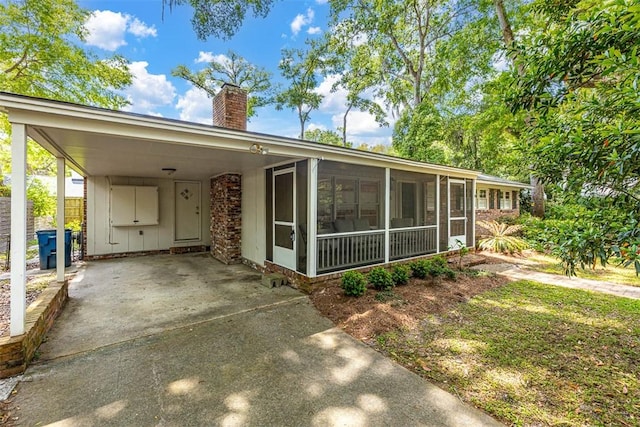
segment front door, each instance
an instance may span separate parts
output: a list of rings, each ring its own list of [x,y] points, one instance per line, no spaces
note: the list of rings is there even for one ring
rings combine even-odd
[[[175,241],[197,240],[201,240],[201,230],[200,203],[201,199],[200,182],[186,181],[175,181]]]
[[[449,248],[453,250],[459,249],[466,245],[466,182],[463,180],[449,180]]]
[[[289,169],[275,171],[273,175],[272,191],[273,195],[273,259],[274,263],[295,271],[296,267],[295,246],[295,171],[294,167]]]

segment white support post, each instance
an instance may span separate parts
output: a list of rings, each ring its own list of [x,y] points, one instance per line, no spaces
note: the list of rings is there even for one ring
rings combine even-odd
[[[308,165],[308,204],[307,221],[308,225],[307,248],[307,277],[316,277],[317,267],[317,204],[318,190],[317,181],[319,160],[314,158],[309,160]]]
[[[391,182],[390,177],[390,168],[385,168],[385,201],[384,224],[385,230],[384,239],[385,243],[384,256],[385,263],[389,263],[390,255],[390,190],[390,186]]]
[[[473,248],[475,248],[476,240],[476,232],[475,228],[476,220],[476,215],[477,203],[476,199],[477,185],[476,179],[473,179],[472,186],[472,196],[471,201],[472,205],[471,209],[472,215],[471,219],[472,221],[472,236]]]
[[[64,282],[65,272],[65,205],[65,159],[62,157],[57,157],[57,212],[56,255],[57,282]]]
[[[11,150],[12,162],[11,185],[12,189],[11,200],[11,270],[10,333],[12,337],[24,334],[26,325],[26,265],[27,221],[26,174],[26,147],[27,141],[26,128],[24,124],[12,123],[12,141]]]
[[[440,184],[441,186],[440,178],[441,180],[439,173],[436,177],[436,216],[437,238],[437,248],[436,253],[440,253],[440,241],[442,230],[441,231],[440,212],[441,207],[440,202]]]

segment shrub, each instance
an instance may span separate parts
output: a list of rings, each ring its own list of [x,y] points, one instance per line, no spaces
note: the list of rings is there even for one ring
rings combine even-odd
[[[509,225],[505,223],[499,223],[495,221],[478,221],[477,225],[483,228],[489,232],[489,236],[480,240],[478,245],[481,250],[489,250],[493,252],[512,253],[517,252],[519,253],[523,250],[528,248],[527,244],[522,238],[513,235],[520,231],[523,226],[517,225]]]
[[[445,276],[450,279],[455,279],[456,275],[455,271],[448,267],[448,263],[446,258],[442,256],[437,256],[428,260],[427,261],[427,271],[429,275],[435,278],[441,276]]]
[[[369,282],[375,289],[380,290],[388,290],[393,288],[394,282],[391,273],[383,267],[375,267],[369,272],[368,277]]]
[[[408,266],[404,265],[398,265],[393,268],[392,275],[393,282],[395,286],[403,285],[407,284],[409,280],[410,270]]]
[[[346,271],[342,276],[341,282],[341,286],[344,291],[345,295],[358,297],[363,295],[366,291],[366,280],[365,276],[361,273],[356,271]]]
[[[410,264],[410,268],[412,272],[413,277],[420,279],[425,279],[429,273],[429,264],[427,260],[418,260]]]

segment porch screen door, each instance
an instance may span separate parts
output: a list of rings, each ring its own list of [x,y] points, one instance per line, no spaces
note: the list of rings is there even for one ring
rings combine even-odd
[[[273,172],[273,213],[274,217],[273,226],[273,255],[274,263],[295,271],[296,267],[295,244],[295,232],[296,228],[295,223],[295,169],[293,168]]]
[[[463,180],[449,180],[449,247],[452,249],[459,249],[461,245],[466,245],[466,187],[466,182]]]

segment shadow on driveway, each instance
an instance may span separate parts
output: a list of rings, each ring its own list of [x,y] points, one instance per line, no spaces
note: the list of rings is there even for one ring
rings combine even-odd
[[[19,425],[96,426],[307,426],[333,426],[420,425],[465,426],[499,425],[497,422],[399,366],[339,330],[314,310],[307,297],[290,288],[267,289],[260,285],[258,274],[244,266],[225,266],[205,255],[150,257],[91,262],[70,288],[71,303],[57,322],[41,352],[41,361],[29,368],[14,400]]]

